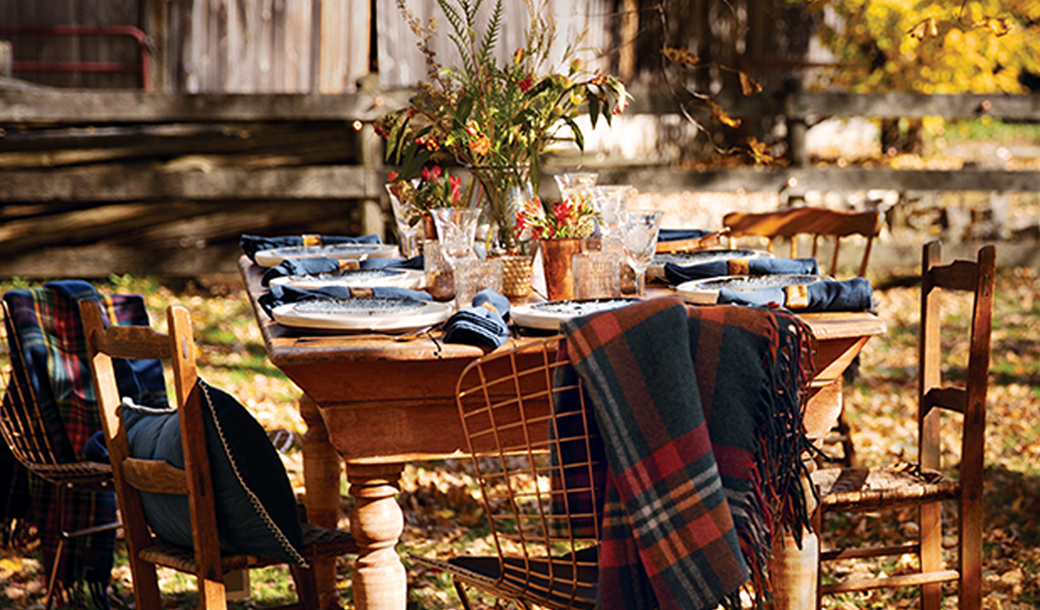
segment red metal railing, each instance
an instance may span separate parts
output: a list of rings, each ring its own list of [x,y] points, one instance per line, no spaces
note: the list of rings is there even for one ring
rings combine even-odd
[[[143,31],[133,26],[98,26],[76,25],[59,25],[55,26],[0,26],[0,36],[125,36],[133,38],[137,43],[139,51],[139,64],[94,61],[82,62],[16,60],[12,61],[12,72],[61,72],[140,73],[142,87],[146,92],[151,90],[150,66],[151,42]]]

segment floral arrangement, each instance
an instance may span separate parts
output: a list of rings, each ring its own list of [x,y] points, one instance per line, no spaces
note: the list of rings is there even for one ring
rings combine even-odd
[[[411,203],[416,209],[417,214],[409,221],[413,225],[418,222],[419,216],[435,208],[448,207],[459,207],[465,205],[469,198],[470,193],[468,188],[464,195],[461,178],[452,174],[435,165],[422,168],[417,179],[408,180],[392,170],[388,176],[389,189],[392,194],[402,200]]]
[[[512,241],[513,209],[501,194],[508,193],[528,182],[539,185],[539,155],[552,144],[570,141],[583,151],[584,137],[574,118],[587,109],[594,127],[600,117],[608,122],[626,107],[630,96],[619,78],[586,69],[578,53],[583,35],[566,46],[558,67],[551,67],[550,50],[557,33],[546,0],[526,0],[529,17],[525,46],[517,49],[504,65],[498,66],[493,58],[503,20],[503,0],[496,0],[486,24],[478,23],[478,11],[485,0],[437,0],[450,26],[450,37],[462,58],[459,65],[443,67],[430,44],[437,31],[436,20],[425,25],[406,8],[405,0],[397,0],[397,7],[407,20],[426,61],[427,81],[419,83],[419,90],[408,107],[388,114],[376,123],[376,132],[387,140],[387,160],[399,166],[402,178],[411,179],[428,161],[453,162],[472,170],[492,200],[492,215],[503,241]],[[493,178],[500,183],[492,184],[489,169],[507,170],[504,177]]]
[[[569,238],[586,238],[594,232],[597,213],[588,201],[581,199],[575,200],[569,199],[551,204],[550,208],[547,212],[540,199],[536,196],[527,202],[516,214],[514,230],[518,241]]]

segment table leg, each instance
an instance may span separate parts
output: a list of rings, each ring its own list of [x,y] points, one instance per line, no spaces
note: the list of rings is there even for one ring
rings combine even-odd
[[[323,527],[337,528],[340,499],[341,458],[329,442],[324,422],[316,403],[305,394],[299,399],[298,408],[307,428],[302,438],[302,445],[305,491],[304,502],[309,523]],[[335,559],[323,559],[313,561],[321,608],[339,608],[338,596],[336,588]]]
[[[351,495],[355,499],[351,519],[351,531],[360,548],[353,572],[353,595],[355,607],[359,610],[405,610],[407,592],[406,572],[395,548],[403,529],[404,522],[402,511],[395,498],[400,489],[400,478],[404,465],[400,463],[371,465],[347,463],[347,473]]]

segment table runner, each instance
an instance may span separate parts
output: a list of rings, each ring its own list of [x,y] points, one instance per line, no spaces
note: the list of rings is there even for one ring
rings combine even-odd
[[[739,590],[751,579],[755,593],[764,597],[769,590],[768,559],[778,525],[798,533],[809,524],[801,482],[804,439],[801,428],[802,393],[812,375],[812,335],[798,319],[784,311],[730,306],[688,307],[670,296],[564,323],[568,355],[588,391],[605,444],[609,471],[599,552],[599,597],[602,608],[713,608],[718,604],[739,608]]]

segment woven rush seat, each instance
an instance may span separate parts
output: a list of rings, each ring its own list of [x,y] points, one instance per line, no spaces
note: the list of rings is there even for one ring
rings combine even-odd
[[[85,489],[89,488],[97,490],[112,490],[112,467],[108,464],[93,462],[76,462],[78,463],[55,464],[35,464],[31,469],[34,474],[55,485],[69,484]]]
[[[829,510],[845,510],[854,506],[862,510],[871,510],[883,507],[890,508],[905,504],[915,504],[923,500],[943,500],[956,498],[960,491],[960,483],[935,471],[918,469],[914,464],[900,464],[894,466],[879,468],[838,468],[818,470],[812,473],[812,482],[820,492],[820,501]]]
[[[347,554],[356,554],[358,550],[357,543],[350,534],[344,531],[318,527],[308,523],[301,523],[304,537],[304,555],[311,559],[325,557],[336,557]],[[160,566],[190,573],[197,573],[198,566],[195,560],[194,549],[167,543],[154,536],[151,545],[141,550],[138,555],[141,560]],[[220,562],[224,573],[245,569],[250,569],[282,564],[283,561],[242,554],[222,554]]]

